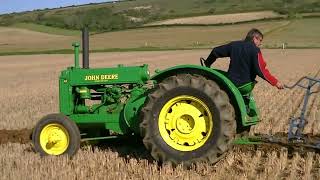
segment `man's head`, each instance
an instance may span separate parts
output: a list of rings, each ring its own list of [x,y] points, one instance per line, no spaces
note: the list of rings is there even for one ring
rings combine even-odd
[[[246,36],[245,41],[249,41],[254,43],[257,47],[261,46],[263,38],[263,34],[257,29],[254,28],[252,29],[248,32]]]

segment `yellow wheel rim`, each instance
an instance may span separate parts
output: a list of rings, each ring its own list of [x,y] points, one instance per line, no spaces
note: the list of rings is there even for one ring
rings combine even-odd
[[[204,145],[210,136],[212,132],[213,126],[213,118],[211,113],[208,107],[204,102],[197,98],[192,96],[185,95],[181,95],[174,98],[168,101],[163,107],[160,112],[158,122],[160,134],[166,143],[173,148],[180,151],[191,151],[195,150]]]
[[[55,124],[49,124],[45,126],[42,130],[40,134],[40,143],[41,147],[47,154],[54,155],[60,155],[64,153],[67,149],[69,145],[69,139],[70,141],[69,135],[67,131],[62,125],[54,123]]]

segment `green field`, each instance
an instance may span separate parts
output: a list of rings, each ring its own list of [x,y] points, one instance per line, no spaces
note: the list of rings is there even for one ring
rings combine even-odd
[[[119,51],[135,51],[166,50],[189,49],[210,48],[230,41],[243,39],[247,31],[252,28],[260,28],[266,36],[263,43],[263,48],[281,48],[284,42],[287,48],[320,48],[320,18],[302,18],[304,19],[283,20],[261,21],[231,25],[215,26],[169,26],[142,28],[119,31],[100,33],[93,33],[90,37],[90,49],[94,52]],[[31,26],[26,29],[25,24],[18,28],[12,28],[0,27],[0,36],[1,40],[0,47],[0,55],[17,54],[72,53],[71,43],[75,41],[81,41],[79,32],[53,28],[51,34],[38,32],[45,26]]]
[[[292,20],[290,24],[273,32],[269,34],[265,40],[266,47],[279,47],[282,43],[286,43],[288,47],[295,48],[320,48],[320,18],[305,18],[307,19]]]
[[[148,47],[180,49],[181,48],[210,48],[211,46],[220,44],[235,40],[243,39],[247,31],[251,28],[255,27],[260,29],[265,32],[271,31],[275,28],[281,27],[287,24],[287,21],[272,21],[268,22],[259,22],[242,24],[221,26],[184,26],[162,27],[146,28],[113,32],[98,34],[91,36],[93,49],[123,48],[135,48]]]
[[[81,34],[81,32],[76,30],[71,30],[59,28],[42,25],[38,24],[28,23],[17,23],[12,25],[9,27],[22,28],[20,29],[25,29],[33,31],[45,33],[52,34],[60,35],[71,36],[77,36]]]

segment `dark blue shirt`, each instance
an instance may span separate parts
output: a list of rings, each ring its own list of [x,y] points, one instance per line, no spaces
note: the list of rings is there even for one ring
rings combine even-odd
[[[266,64],[263,58],[260,50],[253,42],[243,41],[235,41],[224,45],[220,46],[213,48],[213,49],[205,62],[206,66],[210,67],[212,63],[214,63],[217,58],[226,57],[230,57],[230,62],[228,72],[229,79],[237,86],[240,86],[247,83],[255,81],[257,75],[269,82],[270,84],[274,85],[277,83],[277,79],[271,75],[268,69],[266,69]]]

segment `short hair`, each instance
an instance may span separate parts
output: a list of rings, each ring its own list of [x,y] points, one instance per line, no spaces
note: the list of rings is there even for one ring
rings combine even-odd
[[[253,41],[253,39],[255,36],[259,36],[263,38],[263,35],[261,31],[255,28],[254,28],[250,30],[247,34],[245,38],[245,41]]]

